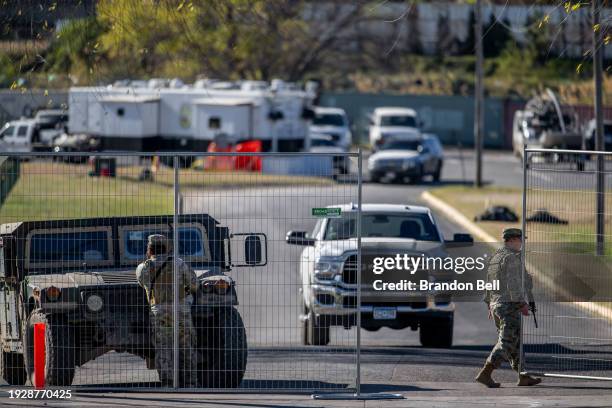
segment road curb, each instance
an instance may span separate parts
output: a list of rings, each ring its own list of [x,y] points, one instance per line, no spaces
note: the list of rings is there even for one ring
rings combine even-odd
[[[447,217],[460,225],[480,240],[493,246],[498,243],[498,240],[468,219],[468,218],[459,211],[441,199],[437,198],[428,191],[424,191],[421,195],[420,198],[435,209],[441,212]]]
[[[460,225],[476,237],[493,247],[500,242],[470,220],[458,210],[443,200],[434,196],[429,191],[425,191],[421,194],[420,198],[435,209],[441,212],[448,218]],[[612,322],[612,306],[605,306],[601,304],[592,302],[572,302],[576,307],[596,314]],[[554,284],[550,278],[543,277],[538,273],[536,276],[542,284],[554,291],[563,291],[563,289]],[[539,271],[534,266],[528,263],[526,266],[528,270],[535,271]]]

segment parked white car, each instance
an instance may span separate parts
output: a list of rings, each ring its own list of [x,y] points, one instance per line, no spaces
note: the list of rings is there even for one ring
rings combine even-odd
[[[433,182],[438,182],[440,179],[444,158],[443,148],[437,136],[426,134],[422,136],[395,138],[386,138],[379,144],[377,150],[368,158],[368,168],[371,182],[379,182],[384,179],[403,181],[408,178],[411,183],[416,183],[421,181],[423,177],[432,176]]]
[[[335,174],[348,174],[350,170],[350,161],[348,157],[344,155],[347,151],[347,149],[337,145],[334,141],[333,137],[328,135],[311,134],[310,143],[310,152],[317,153],[325,153],[332,155],[332,157]]]
[[[310,125],[310,131],[311,137],[318,137],[322,135],[326,135],[331,137],[334,144],[340,147],[346,151],[349,149],[352,141],[352,135],[349,126],[349,122],[346,114],[344,110],[340,108],[324,107],[314,107],[315,114]]]
[[[286,236],[287,244],[304,246],[300,259],[300,272],[302,287],[302,342],[306,345],[325,345],[330,342],[330,326],[341,326],[348,330],[355,325],[357,285],[357,206],[352,203],[327,207],[341,210],[339,217],[321,218],[310,235],[303,231],[289,231]],[[445,242],[431,211],[427,207],[384,204],[362,204],[361,231],[362,257],[366,270],[371,266],[368,261],[377,256],[388,256],[394,254],[407,254],[411,256],[446,256]],[[420,339],[423,346],[432,347],[452,347],[454,306],[448,295],[418,292],[413,294],[377,292],[362,279],[361,325],[365,330],[375,331],[383,327],[420,329]],[[471,244],[472,238],[467,234],[455,234],[453,242]],[[418,276],[423,279],[439,279],[437,272],[421,271],[428,276]]]
[[[383,143],[385,138],[391,137],[395,137],[399,135],[412,136],[418,136],[422,133],[420,132],[421,122],[415,110],[410,108],[394,107],[382,107],[375,109],[370,118],[369,139],[371,145],[374,149],[378,144]]]

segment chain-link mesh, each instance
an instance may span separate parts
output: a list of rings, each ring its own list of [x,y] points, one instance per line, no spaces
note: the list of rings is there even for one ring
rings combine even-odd
[[[359,182],[357,165],[357,154],[164,155],[155,158],[141,154],[106,156],[100,153],[92,156],[35,154],[3,157],[0,208],[2,270],[0,300],[3,381],[14,385],[33,384],[37,351],[34,325],[45,324],[45,386],[133,389],[160,388],[278,390],[354,389],[356,376],[355,286],[342,281],[342,270],[354,267],[347,253],[358,255],[357,228],[346,232],[351,252],[328,242],[325,251],[339,252],[338,278],[320,282],[314,272],[325,241],[322,230],[328,218],[359,210]]]
[[[612,225],[611,211],[612,207],[612,156],[607,153],[586,153],[578,151],[558,151],[526,149],[524,196],[525,268],[533,277],[536,308],[537,328],[532,317],[523,318],[523,370],[552,376],[561,375],[612,378],[612,276],[610,272]]]

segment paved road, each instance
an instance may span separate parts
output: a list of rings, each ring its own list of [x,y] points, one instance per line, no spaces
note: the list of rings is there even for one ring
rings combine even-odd
[[[239,308],[247,327],[250,349],[249,362],[244,387],[294,389],[345,386],[354,378],[355,355],[352,349],[356,340],[356,330],[333,329],[331,346],[326,348],[300,346],[298,316],[300,312],[298,267],[297,262],[301,248],[286,245],[284,240],[286,232],[293,229],[311,229],[316,221],[310,214],[310,208],[358,200],[355,184],[345,183],[329,187],[306,186],[241,190],[185,191],[185,212],[209,212],[235,232],[265,232],[269,238],[268,263],[267,267],[237,269],[232,273],[238,284]],[[450,350],[423,349],[419,345],[417,332],[382,329],[376,332],[363,332],[363,357],[362,376],[364,384],[369,384],[372,390],[409,390],[412,383],[433,382],[462,384],[470,382],[496,338],[493,324],[488,322],[483,303],[458,303],[456,309],[454,347]],[[141,360],[128,354],[111,353],[78,369],[75,384],[97,383],[135,385],[140,382],[156,382],[156,372],[147,369]],[[365,183],[363,189],[363,203],[385,202],[410,205],[419,204],[420,193],[431,186],[382,185]],[[511,185],[521,177],[513,175],[518,162],[514,158],[503,155],[486,156],[485,163],[495,170],[495,183]],[[568,319],[563,323],[585,338],[597,338],[596,346],[609,344],[600,322]],[[461,161],[449,158],[443,174],[443,181],[455,182],[463,177],[458,173]],[[461,229],[438,213],[436,214],[443,233],[448,239]],[[576,312],[570,307],[549,311],[551,316],[569,316]],[[507,369],[500,371],[498,378],[506,382],[514,381],[514,374]],[[543,339],[553,332],[553,328],[544,327],[540,333]],[[603,361],[607,355],[603,353],[595,357]],[[551,388],[551,396],[559,392]]]

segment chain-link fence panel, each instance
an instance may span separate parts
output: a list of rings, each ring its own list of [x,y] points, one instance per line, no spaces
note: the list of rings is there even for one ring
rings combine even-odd
[[[3,168],[3,201],[0,210],[0,282],[0,313],[3,381],[12,385],[36,384],[42,371],[44,385],[104,389],[208,389],[265,391],[282,390],[354,390],[357,376],[357,340],[356,287],[344,281],[359,253],[359,224],[354,222],[330,232],[327,221],[341,216],[359,220],[360,184],[358,154],[214,154],[202,155],[169,154],[153,157],[142,154],[91,155],[59,154],[7,155]]]
[[[523,371],[549,376],[564,376],[612,379],[612,277],[610,269],[612,253],[610,244],[612,223],[611,213],[612,203],[612,155],[604,152],[596,153],[559,150],[526,149],[524,168],[523,226],[525,231],[524,258],[525,271],[532,275],[534,300],[536,305],[535,318],[523,318]]]

